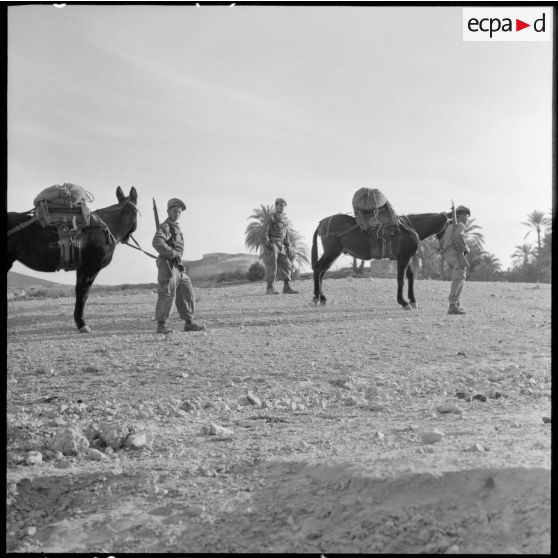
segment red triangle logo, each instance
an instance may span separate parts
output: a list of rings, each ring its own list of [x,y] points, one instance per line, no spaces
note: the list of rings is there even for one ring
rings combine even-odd
[[[530,26],[530,24],[526,23],[523,21],[519,19],[516,19],[516,31],[519,31],[526,28]]]

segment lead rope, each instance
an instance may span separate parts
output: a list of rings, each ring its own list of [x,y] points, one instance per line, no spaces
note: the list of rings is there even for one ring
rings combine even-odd
[[[157,260],[157,256],[154,255],[142,249],[141,247],[134,237],[130,233],[130,238],[133,240],[136,245],[137,246],[132,245],[127,242],[123,242],[121,243],[130,247],[140,251],[152,258]]]
[[[110,230],[110,229],[106,223],[96,214],[92,212],[91,215],[92,217],[103,225],[105,229],[105,231],[108,235],[109,239],[109,241],[115,244],[119,243],[118,242],[117,240]]]

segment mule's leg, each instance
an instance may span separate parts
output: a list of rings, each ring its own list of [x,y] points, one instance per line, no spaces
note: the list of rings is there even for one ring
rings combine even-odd
[[[409,264],[406,271],[406,275],[408,284],[408,295],[410,303],[410,306],[413,310],[418,308],[415,298],[414,293],[414,273],[410,264]]]
[[[403,293],[405,273],[408,268],[408,261],[402,261],[398,260],[397,279],[397,302],[401,305],[403,309],[407,310],[411,309],[408,302],[403,298]]]
[[[321,289],[320,270],[319,268],[318,270],[318,264],[317,262],[313,269],[314,291],[314,295],[313,300],[316,304],[319,300],[320,293]]]
[[[313,302],[315,303],[326,304],[327,299],[323,294],[322,289],[323,277],[325,273],[331,266],[341,253],[341,249],[339,252],[331,252],[329,253],[325,252],[315,265],[314,270],[314,295]]]
[[[83,316],[85,304],[88,298],[89,291],[96,277],[100,270],[93,272],[80,269],[76,273],[77,278],[75,290],[76,298],[74,313],[74,320],[80,333],[90,333],[91,329],[87,326]]]
[[[314,293],[313,302],[317,304],[318,303],[325,304],[326,300],[322,293],[322,280],[324,271],[321,266],[323,260],[323,256],[316,264],[313,271],[314,285]]]

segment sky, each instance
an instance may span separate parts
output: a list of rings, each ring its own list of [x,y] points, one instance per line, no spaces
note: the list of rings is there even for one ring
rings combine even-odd
[[[462,35],[462,6],[382,6],[76,5],[12,5],[8,9],[8,175],[6,200],[8,211],[29,211],[36,195],[46,187],[67,182],[78,184],[93,194],[92,210],[116,203],[116,187],[137,189],[140,214],[135,239],[149,252],[155,230],[152,197],[164,217],[167,199],[178,196],[188,205],[179,222],[185,238],[184,260],[196,260],[211,252],[248,253],[243,236],[254,208],[271,204],[280,196],[287,200],[286,214],[309,248],[318,222],[332,213],[351,213],[353,192],[363,187],[381,189],[399,214],[449,211],[451,202],[467,205],[485,237],[484,249],[497,257],[506,270],[516,246],[524,242],[527,215],[535,209],[550,212],[552,205],[552,42],[466,42]],[[112,263],[99,273],[96,284],[156,282],[155,261],[125,246],[118,246]],[[55,282],[75,284],[74,272],[38,273],[16,262],[11,270]],[[341,257],[337,265],[349,265],[349,257]]]

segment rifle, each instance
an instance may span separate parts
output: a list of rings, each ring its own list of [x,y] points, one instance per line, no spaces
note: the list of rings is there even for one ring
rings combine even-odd
[[[155,222],[157,231],[158,229],[160,224],[159,219],[158,211],[155,200],[153,197],[153,207]]]
[[[452,207],[451,205],[452,211],[452,213],[454,226],[454,228],[457,223],[457,220],[455,206],[453,198],[451,201]]]
[[[466,256],[462,250],[460,249],[455,250],[457,251],[459,262],[462,267],[467,268],[469,267],[469,262]],[[455,206],[453,198],[451,201],[452,205],[453,227],[455,233],[455,231],[457,224],[457,219]]]

